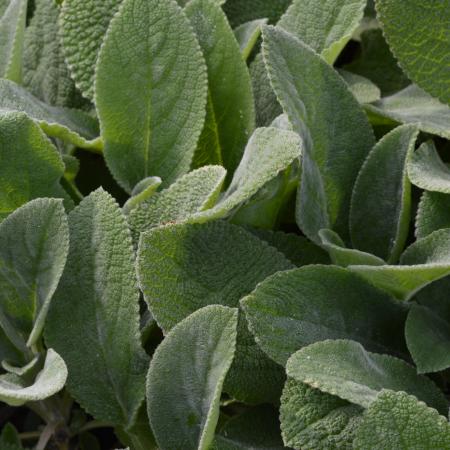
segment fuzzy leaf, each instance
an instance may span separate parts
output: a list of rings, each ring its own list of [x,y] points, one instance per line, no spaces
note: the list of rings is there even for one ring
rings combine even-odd
[[[424,192],[420,201],[417,213],[415,227],[416,225],[416,237],[420,239],[427,236],[437,230],[445,228],[450,228],[450,195],[437,192]]]
[[[151,362],[147,380],[147,398],[149,419],[158,444],[161,450],[207,450],[212,442],[219,415],[220,397],[224,380],[233,360],[236,344],[237,310],[217,305],[201,308],[174,327],[157,349]]]
[[[258,19],[247,22],[240,25],[234,30],[235,37],[240,47],[241,53],[244,60],[248,59],[258,40],[261,34],[261,29],[263,25],[267,24],[267,19]]]
[[[148,176],[159,176],[167,186],[188,171],[204,121],[207,86],[205,63],[195,36],[186,17],[174,0],[124,0],[119,11],[112,20],[97,60],[95,87],[95,100],[101,125],[106,162],[112,173],[121,186],[130,193],[137,183]]]
[[[341,69],[339,72],[341,76],[344,80],[348,86],[348,87],[359,103],[363,104],[377,101],[381,99],[381,93],[379,88],[371,81],[367,78],[361,76]]]

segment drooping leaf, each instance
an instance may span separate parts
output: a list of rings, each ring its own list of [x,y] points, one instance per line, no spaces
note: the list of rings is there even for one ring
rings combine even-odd
[[[448,68],[450,64],[450,0],[444,0],[433,2],[423,2],[419,0],[411,0],[406,3],[400,3],[394,0],[376,0],[377,15],[388,43],[399,63],[410,79],[431,94],[445,103],[450,104],[450,74]]]
[[[367,78],[341,69],[339,72],[342,77],[347,84],[350,90],[360,104],[375,102],[381,99],[381,93],[379,88],[371,81]]]
[[[61,356],[52,349],[48,349],[43,369],[39,373],[33,383],[29,384],[15,374],[0,375],[0,401],[4,402],[12,406],[19,406],[26,403],[45,399],[60,391],[64,387],[68,374],[66,365]]]
[[[220,397],[224,380],[233,360],[236,343],[238,310],[214,304],[201,309],[188,317],[174,327],[157,349],[151,362],[147,380],[147,398],[149,419],[158,444],[161,450],[207,450],[212,443],[215,429],[219,415]]]
[[[390,450],[394,448],[400,450],[421,449],[431,449],[450,450],[450,426],[446,418],[438,414],[436,410],[426,406],[423,402],[419,401],[415,397],[404,392],[395,392],[388,390],[383,390],[369,407],[364,415],[360,426],[356,434],[353,446],[354,450]]]
[[[414,125],[404,125],[397,128],[383,137],[375,146],[367,158],[359,174],[355,184],[352,199],[350,215],[350,230],[352,242],[354,247],[377,256],[389,262],[396,262],[400,255],[407,240],[411,213],[411,187],[407,172],[407,163],[412,154],[419,131]]]
[[[440,412],[446,414],[448,410],[448,403],[444,395],[432,381],[421,375],[417,375],[415,368],[404,361],[388,355],[367,352],[361,344],[350,340],[329,340],[312,344],[300,350],[291,357],[287,364],[287,372],[288,376],[326,393],[331,394],[366,408],[375,401],[379,392],[383,389],[390,389],[396,391],[404,391],[415,396]]]
[[[315,342],[327,339],[354,339],[374,351],[398,354],[406,352],[403,330],[406,317],[406,309],[387,294],[379,290],[346,269],[333,266],[308,266],[301,268],[277,273],[259,284],[254,291],[239,302],[245,312],[250,328],[258,344],[272,359],[284,366],[289,357],[298,350]]]
[[[101,125],[105,159],[114,177],[127,192],[131,192],[135,185],[147,176],[159,176],[167,186],[188,171],[204,121],[207,86],[205,63],[197,41],[188,20],[174,0],[124,0],[118,13],[112,21],[98,57],[95,84],[95,101]]]
[[[437,230],[445,228],[450,228],[450,195],[437,192],[424,192],[421,198],[418,209],[415,224],[416,229],[415,232],[417,238],[420,239],[425,237]]]
[[[127,227],[126,220],[119,207],[108,193],[99,189],[84,199],[69,215],[70,241],[69,254],[65,270],[50,310],[46,327],[46,341],[62,355],[69,369],[68,388],[75,399],[94,417],[124,426],[131,424],[144,397],[144,381],[148,360],[141,346],[139,331],[139,298],[134,269],[134,256],[130,233]]]
[[[354,437],[360,423],[363,409],[340,398],[312,388],[305,384],[290,378],[286,382],[281,399],[280,417],[283,440],[288,447],[299,450],[351,450]]]
[[[261,27],[267,23],[267,19],[263,18],[250,21],[242,24],[237,27],[234,31],[235,36],[240,48],[243,59],[246,60],[248,59],[258,40],[261,34]]]
[[[142,235],[138,255],[138,275],[142,291],[153,315],[162,329],[166,332],[191,313],[205,306],[217,304],[233,307],[238,306],[240,299],[254,289],[256,285],[274,272],[291,268],[292,264],[279,252],[241,228],[221,221],[207,224],[182,224],[156,228]],[[247,328],[245,320],[241,316],[239,325],[236,357],[225,385],[225,390],[235,397],[247,402],[275,401],[280,392],[283,381],[282,370],[261,352]]]
[[[238,43],[224,13],[214,0],[191,0],[185,8],[186,13],[198,38],[206,63],[208,75],[208,100],[207,112],[204,126],[193,161],[193,166],[198,167],[209,164],[220,164],[226,168],[230,178],[237,167],[241,159],[247,142],[255,127],[255,115],[250,76],[246,64],[242,57]]]
[[[311,240],[319,242],[318,231],[324,228],[334,229],[346,241],[349,234],[348,225],[351,191],[363,161],[374,143],[373,133],[363,112],[339,75],[320,57],[296,38],[279,29],[267,27],[263,31],[264,40],[263,49],[265,60],[273,87],[294,129],[302,136],[304,143],[301,183],[299,190],[297,208],[297,222],[302,230]]]

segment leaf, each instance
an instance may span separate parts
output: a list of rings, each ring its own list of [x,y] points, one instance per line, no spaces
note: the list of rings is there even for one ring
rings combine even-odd
[[[349,340],[329,340],[315,343],[298,351],[289,360],[286,368],[288,376],[315,388],[366,408],[375,401],[379,392],[383,389],[390,389],[396,391],[404,391],[413,395],[443,413],[448,413],[448,404],[446,398],[431,380],[421,375],[417,375],[414,367],[404,361],[391,356],[367,352],[360,343]]]
[[[2,37],[0,44],[0,74],[1,78],[7,78],[20,84],[22,75],[22,62],[23,42],[26,18],[27,4],[27,0],[10,0],[8,5],[0,20],[0,34]]]
[[[17,348],[34,345],[42,332],[51,300],[60,280],[66,261],[69,244],[69,232],[67,220],[61,200],[51,199],[36,199],[18,209],[3,221],[0,226],[0,325]]]
[[[69,223],[71,240],[67,264],[49,313],[46,328],[46,341],[62,355],[67,364],[69,372],[68,388],[73,397],[92,415],[98,419],[125,426],[131,424],[144,397],[144,381],[148,360],[141,346],[139,331],[139,295],[134,274],[134,255],[129,231],[125,219],[118,206],[109,194],[100,189],[87,196],[69,215]]]
[[[94,101],[94,87],[95,69],[99,51],[111,20],[118,10],[122,0],[104,0],[100,1],[90,0],[63,0],[60,16],[60,34],[65,56],[71,75],[77,86],[86,98]]]
[[[290,378],[286,382],[281,399],[280,417],[283,439],[286,445],[292,448],[300,450],[352,450],[352,442],[361,420],[362,408],[339,398],[322,392]]]
[[[317,0],[293,0],[292,4],[278,22],[278,26],[288,32],[291,33],[318,53],[322,55],[327,62],[332,65],[349,40],[361,21],[367,1],[365,0],[321,0],[318,5]]]
[[[446,139],[450,139],[450,107],[441,103],[415,85],[411,85],[397,93],[373,103],[365,105],[365,109],[369,114],[369,116],[373,115],[388,119],[399,123],[410,124],[415,124],[421,131],[442,137]]]
[[[263,53],[273,87],[294,129],[303,137],[304,145],[301,182],[297,202],[297,222],[304,233],[312,240],[318,243],[319,239],[317,234],[320,229],[331,228],[347,240],[349,232],[348,227],[348,217],[350,205],[351,190],[363,161],[374,142],[372,131],[363,112],[339,75],[319,56],[293,36],[279,29],[267,27],[263,29]],[[333,101],[326,100],[332,97]]]
[[[421,198],[418,209],[416,219],[416,237],[419,239],[425,237],[435,231],[444,228],[450,228],[450,195],[434,192],[424,192]]]
[[[206,450],[212,442],[219,414],[220,397],[224,380],[232,362],[236,343],[237,310],[217,305],[205,307],[194,313],[178,324],[166,337],[157,349],[151,362],[147,380],[147,398],[149,419],[158,444],[161,450]]]
[[[206,166],[186,174],[168,188],[158,193],[153,194],[150,198],[140,204],[133,210],[129,213],[128,221],[133,233],[137,234],[149,230],[154,227],[173,222],[182,222],[186,220],[194,214],[214,206],[220,193],[225,178],[226,172],[221,166]]]
[[[360,104],[375,102],[381,98],[381,93],[379,88],[371,81],[367,78],[361,76],[341,69],[339,72],[342,77],[347,84],[350,90]]]
[[[199,41],[206,62],[208,77],[208,103],[205,123],[193,161],[193,166],[198,167],[209,164],[220,164],[226,168],[230,178],[238,166],[243,154],[245,146],[255,126],[255,115],[250,76],[248,70],[233,32],[222,10],[214,0],[191,0],[185,8],[186,14],[190,21]]]
[[[190,314],[204,306],[218,304],[235,308],[243,296],[251,292],[257,284],[276,271],[291,268],[291,263],[281,254],[240,227],[219,221],[206,224],[179,224],[156,228],[147,233],[142,234],[138,254],[138,276],[141,289],[152,313],[161,328],[166,332]],[[282,371],[259,350],[242,317],[239,324],[236,356],[224,389],[234,397],[250,403],[275,400],[280,393],[283,380]]]
[[[98,128],[96,120],[85,113],[80,111],[46,105],[21,87],[7,80],[0,80],[0,114],[4,114],[10,112],[24,112],[39,125],[48,136],[58,138],[71,143],[78,147],[100,152],[102,148],[102,143],[98,137]]]
[[[60,391],[64,387],[67,377],[67,368],[61,356],[52,349],[48,349],[44,366],[32,384],[28,384],[16,375],[12,374],[0,375],[0,400],[12,406],[20,406],[28,402],[32,402],[45,399]]]
[[[398,354],[406,352],[403,330],[407,310],[401,304],[346,269],[333,266],[308,266],[301,268],[277,273],[259,284],[254,291],[240,302],[249,323],[249,327],[262,350],[281,365],[285,365],[288,358],[298,350],[315,342],[327,339],[354,339],[374,351]]]
[[[450,62],[450,41],[449,37],[450,19],[450,0],[444,0],[437,2],[425,3],[419,0],[412,0],[403,6],[394,0],[376,0],[377,15],[387,41],[401,67],[411,80],[416,83],[433,96],[438,98],[445,103],[450,104],[450,76],[448,69]]]
[[[204,121],[207,85],[205,64],[198,43],[187,19],[174,0],[124,0],[118,13],[111,22],[97,61],[95,85],[95,101],[100,121],[106,162],[116,180],[129,194],[139,181],[150,176],[159,176],[167,186],[188,171]]]
[[[162,180],[158,177],[149,177],[144,179],[136,185],[131,194],[131,198],[127,200],[123,207],[123,213],[128,214],[134,209],[154,195],[162,183]]]
[[[364,450],[369,448],[375,450],[389,450],[393,448],[400,450],[407,450],[415,448],[439,449],[446,450],[450,449],[450,426],[446,418],[441,416],[433,409],[428,407],[422,402],[418,401],[415,397],[404,392],[393,392],[389,390],[383,390],[365,413],[361,424],[356,434],[353,449],[358,450]]]
[[[352,198],[350,214],[350,233],[354,247],[377,256],[389,262],[397,262],[407,240],[411,213],[411,187],[407,172],[407,163],[413,152],[419,132],[414,125],[405,125],[396,128],[381,139],[375,146],[367,158],[359,174],[355,184]]]
[[[267,24],[268,20],[264,18],[250,21],[242,24],[235,28],[234,33],[237,41],[240,47],[241,53],[244,60],[248,60],[248,59],[256,44],[261,34],[261,29],[263,25]]]
[[[37,197],[65,197],[64,192],[59,182],[64,172],[64,166],[58,152],[35,123],[22,113],[8,113],[0,116],[0,221],[20,206]]]

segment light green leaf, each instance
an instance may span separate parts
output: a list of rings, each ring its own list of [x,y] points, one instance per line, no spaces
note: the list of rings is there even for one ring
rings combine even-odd
[[[131,196],[123,206],[123,212],[128,215],[131,211],[154,195],[162,183],[162,180],[158,177],[149,177],[144,179],[136,185],[131,194]]]
[[[67,368],[61,356],[52,349],[48,349],[43,369],[38,374],[32,384],[28,384],[18,376],[13,374],[0,375],[0,400],[12,406],[20,406],[28,402],[32,402],[45,399],[59,392],[64,387],[67,377]]]
[[[379,101],[364,106],[370,116],[385,118],[395,122],[407,124],[415,124],[421,131],[445,138],[450,140],[450,107],[441,103],[437,100],[415,85],[410,85],[404,89],[388,97],[384,97]]]
[[[312,388],[289,377],[286,383],[281,400],[280,417],[282,434],[285,444],[291,448],[302,450],[351,450],[354,436],[361,420],[362,408],[339,398]]]
[[[138,276],[143,293],[153,315],[162,329],[166,332],[191,313],[207,305],[219,304],[232,307],[238,306],[240,299],[252,291],[258,283],[277,271],[291,268],[292,264],[279,252],[240,227],[220,221],[206,224],[182,224],[156,228],[141,236],[138,255]],[[247,402],[275,401],[280,394],[283,377],[281,369],[264,355],[254,341],[242,316],[239,324],[236,360],[231,369],[224,389],[233,396]]]
[[[399,64],[411,80],[416,83],[432,95],[445,103],[450,104],[450,74],[448,70],[450,63],[450,0],[443,0],[436,2],[424,2],[420,0],[410,0],[406,3],[400,3],[395,0],[376,0],[377,16],[381,24],[385,36]]]
[[[23,43],[26,20],[27,6],[27,0],[10,0],[8,5],[0,20],[0,74],[1,78],[7,78],[20,84],[22,75],[22,61]]]
[[[383,390],[365,413],[361,424],[357,432],[353,447],[356,450],[390,450],[433,449],[450,450],[450,426],[446,418],[438,414],[436,410],[428,407],[422,402],[404,392],[393,392],[389,390]]]
[[[101,125],[106,162],[117,181],[127,192],[131,192],[135,185],[144,178],[151,176],[160,176],[166,187],[188,171],[204,121],[207,84],[205,63],[196,38],[186,17],[174,0],[124,0],[119,11],[112,20],[97,60],[95,87],[95,101]]]
[[[23,88],[8,80],[0,80],[0,114],[11,112],[24,112],[39,125],[48,136],[58,138],[71,143],[78,147],[92,150],[93,151],[101,151],[102,147],[102,143],[98,136],[98,126],[95,119],[83,112],[65,108],[50,106],[42,102],[28,92]]]
[[[59,182],[64,172],[64,165],[58,152],[35,123],[22,113],[9,113],[0,116],[0,221],[16,209],[32,199],[39,197],[64,197],[64,192]]]
[[[257,19],[242,24],[237,27],[234,32],[236,39],[239,44],[242,56],[244,60],[247,60],[255,46],[261,34],[261,27],[267,23],[269,19]]]
[[[63,0],[60,16],[60,34],[66,60],[70,70],[72,78],[85,97],[94,100],[94,85],[95,69],[99,51],[112,18],[118,10],[122,0]]]
[[[421,375],[417,375],[415,368],[404,361],[391,356],[367,352],[361,344],[348,340],[328,340],[313,344],[300,350],[289,359],[286,369],[288,376],[315,388],[366,408],[376,399],[379,392],[383,389],[390,389],[396,391],[404,391],[414,395],[442,413],[446,414],[448,410],[448,402],[443,394],[432,381]]]
[[[221,164],[227,169],[230,178],[240,162],[247,142],[255,127],[255,115],[250,76],[236,39],[223,11],[214,0],[191,0],[185,9],[187,15],[197,36],[206,61],[208,76],[208,102],[206,118],[202,134],[200,138],[193,162],[194,167],[210,164]]]
[[[150,198],[140,204],[129,213],[128,220],[129,224],[134,234],[136,235],[157,226],[172,222],[182,222],[186,220],[195,213],[205,210],[214,206],[220,193],[225,178],[226,172],[221,166],[206,166],[186,174],[169,187],[161,192],[153,194]]]
[[[240,301],[249,323],[249,327],[261,349],[280,365],[285,365],[289,357],[299,349],[315,342],[327,339],[353,339],[363,344],[371,350],[397,354],[407,353],[402,329],[406,318],[406,309],[387,294],[377,289],[348,270],[334,266],[309,266],[301,268],[277,273],[259,284],[254,291]]]
[[[99,188],[83,200],[69,215],[70,241],[69,255],[64,273],[50,310],[46,326],[46,341],[62,355],[69,369],[68,388],[75,399],[91,414],[98,419],[125,426],[131,424],[144,397],[144,381],[148,360],[141,346],[139,331],[139,294],[135,278],[133,249],[125,218],[111,196]]]
[[[330,228],[337,232],[347,241],[349,233],[348,225],[351,191],[363,161],[374,143],[373,133],[365,115],[339,75],[319,56],[297,39],[280,29],[265,27],[263,31],[264,42],[263,53],[273,87],[294,128],[303,138],[304,146],[301,181],[297,203],[297,222],[304,233],[313,241],[319,242],[318,231],[324,228]],[[333,97],[333,101],[326,100]]]
[[[158,444],[161,450],[207,450],[212,442],[219,415],[220,397],[224,380],[233,360],[236,343],[238,310],[213,304],[194,313],[178,324],[166,337],[157,349],[151,362],[147,380],[147,398],[149,419]]]
[[[353,34],[362,19],[367,0],[319,0],[293,0],[292,4],[278,22],[279,27],[294,35],[318,53],[322,55],[327,62],[332,65]]]
[[[381,93],[379,88],[371,81],[367,78],[341,69],[339,73],[347,84],[350,90],[357,100],[361,104],[374,102],[381,99]]]
[[[29,347],[35,344],[42,332],[52,297],[57,287],[65,265],[69,243],[69,232],[67,220],[61,200],[51,199],[36,199],[26,204],[7,217],[0,225],[0,325],[13,343],[19,348],[25,341]]]
[[[372,254],[363,252],[359,250],[347,248],[341,238],[334,231],[325,229],[318,232],[322,243],[322,247],[328,251],[333,264],[345,267],[358,264],[365,265],[373,265],[377,266],[386,264],[384,260]]]
[[[17,375],[20,377],[29,377],[33,372],[38,365],[40,358],[38,354],[29,362],[21,367],[15,366],[11,364],[7,360],[3,360],[1,364],[2,368],[7,372]]]
[[[411,187],[407,173],[407,162],[413,152],[419,132],[415,125],[405,125],[396,128],[381,139],[375,146],[367,158],[356,180],[352,197],[350,216],[350,233],[354,247],[377,256],[391,263],[397,261],[407,240],[411,213]]]
[[[420,201],[417,213],[415,227],[416,227],[415,234],[418,239],[425,237],[434,231],[445,228],[450,228],[450,195],[437,192],[424,192]]]

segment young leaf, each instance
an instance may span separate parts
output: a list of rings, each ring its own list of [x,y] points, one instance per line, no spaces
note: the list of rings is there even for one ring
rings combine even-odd
[[[283,440],[289,448],[301,450],[351,450],[354,437],[361,420],[362,408],[339,398],[312,388],[289,377],[285,385],[281,399],[280,417]]]
[[[346,269],[333,266],[308,266],[298,269],[277,273],[259,284],[254,291],[240,302],[258,344],[272,359],[284,366],[289,357],[298,350],[315,342],[327,339],[355,339],[371,350],[397,354],[406,353],[403,331],[407,311],[401,304]]]
[[[144,380],[148,360],[141,346],[139,331],[139,295],[134,274],[134,257],[130,234],[124,217],[115,201],[104,191],[99,189],[83,200],[69,215],[70,241],[69,255],[64,273],[50,310],[46,328],[46,341],[64,357],[69,370],[68,389],[77,401],[94,417],[120,425],[127,426],[132,422],[144,397]]]
[[[157,442],[161,450],[205,450],[209,448],[213,440],[219,414],[220,398],[224,381],[233,360],[236,342],[238,310],[214,304],[201,309],[191,315],[174,327],[157,349],[151,362],[147,380],[147,391],[148,413]]]
[[[22,449],[21,442],[19,434],[14,426],[10,423],[6,423],[3,427],[0,436],[0,448],[7,450]]]
[[[239,45],[242,56],[245,61],[248,59],[258,40],[261,34],[261,30],[262,26],[267,24],[268,19],[257,19],[242,24],[237,27],[234,31],[235,37]]]
[[[450,75],[448,69],[450,65],[450,41],[449,37],[450,17],[450,0],[444,0],[437,2],[423,2],[419,0],[410,0],[404,4],[394,0],[376,0],[377,15],[388,43],[399,63],[408,76],[412,80],[432,95],[445,103],[450,104]]]
[[[12,406],[20,406],[28,402],[32,402],[45,399],[60,391],[64,387],[67,377],[67,368],[61,356],[52,349],[48,349],[43,369],[38,374],[32,385],[28,384],[18,376],[13,374],[0,375],[0,401],[4,402]]]
[[[219,164],[225,166],[230,178],[241,160],[247,142],[255,127],[255,115],[250,76],[246,65],[243,59],[236,39],[223,11],[214,0],[191,0],[186,7],[185,11],[197,36],[206,61],[208,76],[208,103],[205,123],[193,161],[193,166],[198,167],[209,164]]]
[[[191,313],[207,305],[220,304],[232,307],[238,306],[240,299],[254,289],[256,285],[274,272],[291,268],[292,264],[281,254],[243,229],[225,222],[214,222],[206,224],[182,224],[156,228],[141,236],[138,255],[138,275],[142,291],[153,315],[162,329],[166,332]],[[248,331],[243,317],[239,325],[236,358],[227,380],[225,390],[236,398],[253,403],[264,401],[273,401],[280,392],[279,385],[283,378],[279,368],[261,352]]]
[[[369,407],[364,415],[360,426],[356,434],[353,446],[354,450],[364,450],[369,449],[373,450],[408,449],[439,449],[446,450],[450,449],[450,426],[446,418],[438,414],[436,410],[428,407],[422,402],[404,392],[393,392],[389,390],[383,390]]]
[[[26,204],[7,217],[0,225],[0,325],[14,344],[15,336],[30,346],[36,343],[43,329],[51,299],[57,287],[65,265],[69,243],[69,232],[67,220],[61,200],[51,199],[36,199]]]
[[[10,0],[8,5],[0,20],[0,34],[2,38],[0,44],[0,76],[20,84],[22,76],[22,61],[23,43],[26,20],[27,4],[27,0]]]
[[[279,29],[267,27],[263,29],[264,44],[263,51],[266,64],[273,87],[294,129],[302,136],[305,148],[303,154],[302,174],[297,206],[297,222],[304,233],[313,241],[320,242],[317,234],[320,229],[329,228],[337,232],[347,241],[349,233],[348,225],[351,191],[363,161],[374,143],[373,133],[363,112],[339,75],[322,58],[293,36]]]
[[[407,162],[413,152],[415,144],[419,131],[414,125],[404,125],[397,128],[384,136],[375,146],[367,158],[359,174],[354,187],[352,198],[350,214],[350,233],[354,247],[377,256],[388,262],[396,262],[400,255],[407,240],[411,211],[411,187],[407,174]]]
[[[391,356],[367,352],[361,344],[350,340],[328,340],[313,344],[300,350],[289,359],[287,366],[287,375],[299,381],[305,383],[326,393],[331,394],[366,408],[375,400],[379,392],[383,389],[390,389],[396,391],[404,391],[416,396],[445,415],[448,410],[448,402],[443,394],[432,381],[421,375],[417,375],[415,368],[404,361]]]
[[[162,180],[158,177],[149,177],[144,179],[136,185],[131,194],[131,196],[123,206],[123,213],[128,214],[134,209],[154,195],[162,183]]]
[[[37,197],[66,197],[59,182],[64,172],[64,165],[58,152],[36,124],[23,113],[8,113],[0,116],[0,221],[28,201]]]
[[[60,16],[60,34],[66,60],[70,69],[71,75],[77,86],[86,98],[94,101],[94,81],[95,69],[99,51],[112,17],[118,10],[122,0],[63,0]]]
[[[437,192],[424,192],[421,198],[418,208],[415,225],[416,229],[415,233],[417,238],[420,239],[425,237],[437,230],[445,228],[450,228],[450,195]]]
[[[118,13],[111,22],[97,61],[95,84],[95,99],[101,126],[106,161],[114,177],[127,192],[131,192],[135,185],[147,176],[159,176],[167,186],[188,171],[204,121],[207,86],[205,63],[195,36],[186,17],[174,0],[124,0]]]

